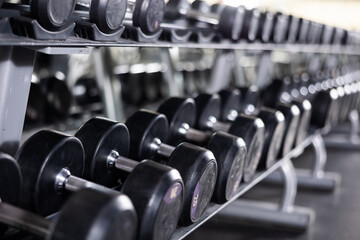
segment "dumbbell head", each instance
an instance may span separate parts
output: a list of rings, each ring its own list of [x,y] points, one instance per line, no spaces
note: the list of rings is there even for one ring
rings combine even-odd
[[[241,33],[244,20],[245,13],[245,9],[242,7],[236,7],[226,6],[222,8],[220,15],[219,23],[218,28],[220,32],[225,36],[223,37],[229,38],[236,41],[240,38]]]
[[[300,112],[299,108],[295,105],[286,103],[279,103],[276,108],[278,110],[282,112],[285,118],[285,133],[281,146],[279,157],[282,157],[289,153],[292,149],[294,145],[295,140],[298,127],[300,119]]]
[[[118,123],[102,118],[92,118],[84,124],[82,126],[74,135],[82,142],[85,153],[85,165],[83,177],[86,179],[90,179],[95,182],[105,186],[112,187],[116,186],[120,178],[120,173],[115,169],[108,168],[108,158],[113,151],[115,151],[121,156],[127,156],[129,151],[129,134],[127,128],[124,124]]]
[[[40,123],[44,121],[45,117],[45,113],[46,101],[45,101],[43,93],[39,84],[37,83],[31,83],[27,106],[25,118],[27,123]]]
[[[243,175],[244,166],[247,154],[246,145],[244,141],[240,138],[230,134],[223,132],[215,132],[211,137],[209,141],[206,145],[207,149],[211,150],[215,157],[217,161],[218,165],[218,175],[216,183],[215,190],[213,196],[213,200],[218,203],[224,203],[229,200],[238,192],[239,188]]]
[[[221,99],[219,95],[217,94],[200,94],[193,100],[195,100],[197,113],[196,114],[196,128],[202,129],[205,130],[211,129],[211,126],[209,126],[210,121],[219,121],[220,119],[221,107]],[[212,120],[211,118],[216,118]]]
[[[290,103],[295,105],[299,108],[300,112],[300,117],[297,131],[296,132],[296,136],[294,146],[298,146],[300,143],[304,141],[307,136],[311,120],[312,108],[311,102],[306,99],[304,100],[297,100],[295,99]]]
[[[101,31],[105,33],[110,33],[114,32],[120,28],[123,20],[125,16],[127,5],[127,0],[92,0],[90,8],[90,21],[96,24]]]
[[[16,161],[9,155],[0,152],[0,171],[2,171],[1,175],[0,188],[0,198],[2,202],[5,202],[10,204],[17,205],[19,200],[19,196],[20,190],[22,183],[22,179],[20,169]]]
[[[283,138],[285,131],[285,118],[283,114],[279,111],[270,108],[262,107],[257,117],[263,121],[265,125],[265,138],[264,145],[259,164],[257,169],[262,170],[267,169],[273,165],[277,159],[281,146]]]
[[[273,27],[274,16],[273,13],[266,11],[267,12],[262,12],[260,16],[259,25],[257,36],[258,39],[265,43],[269,42],[271,35],[271,34]]]
[[[0,171],[2,171],[0,185],[0,202],[3,202],[11,204],[16,205],[18,204],[20,191],[22,182],[21,172],[17,163],[11,156],[0,152]],[[6,232],[8,228],[6,225],[0,224],[0,235]]]
[[[166,5],[165,18],[167,19],[171,19],[175,20],[182,17],[182,16],[181,12],[185,12],[189,10],[190,8],[190,6],[187,0],[169,0]]]
[[[59,213],[52,223],[50,228],[51,234],[47,239],[57,240],[64,239],[72,240],[85,239],[97,239],[102,240],[119,239],[130,240],[135,239],[137,231],[137,216],[133,205],[127,195],[117,194],[112,195],[88,189],[84,189],[72,195],[64,205]]]
[[[331,126],[333,122],[337,120],[338,114],[338,106],[337,108],[338,102],[337,103],[338,98],[338,94],[336,90],[332,89],[328,91],[321,91],[317,93],[313,99],[312,103],[312,107],[313,111],[312,110],[311,124],[315,125],[317,127],[322,128],[326,127],[327,128]]]
[[[181,224],[186,225],[191,223],[197,221],[205,209],[209,202],[213,193],[216,181],[217,173],[217,164],[213,154],[209,151],[194,145],[186,143],[182,143],[175,148],[167,161],[167,165],[171,166],[179,171],[183,179],[185,186],[185,195],[184,206],[180,220]],[[164,115],[149,111],[143,110],[135,113],[126,121],[130,134],[130,156],[137,159],[150,158],[156,158],[157,152],[153,145],[157,139],[164,143],[168,135],[168,121]]]
[[[72,93],[78,105],[83,106],[89,105],[89,104],[101,102],[100,91],[94,78],[81,78],[76,81],[76,82],[73,88]]]
[[[222,132],[216,132],[211,135],[205,144],[207,149],[213,153],[218,163],[218,173],[215,190],[213,197],[213,200],[218,203],[222,203],[230,199],[237,191],[242,177],[243,167],[246,155],[246,147],[244,142],[241,138]],[[195,103],[193,99],[173,97],[164,102],[159,108],[159,112],[164,114],[169,119],[170,129],[170,134],[169,143],[176,144],[185,140],[192,140],[190,139],[184,139],[183,135],[179,131],[183,124],[187,124],[189,127],[193,127],[195,120]]]
[[[259,118],[254,117],[243,114],[240,114],[234,121],[231,126],[228,132],[233,135],[240,137],[245,141],[247,149],[247,154],[245,162],[244,170],[243,181],[246,182],[250,181],[252,177],[253,177],[259,162],[264,144],[265,136],[265,129],[264,122]]]
[[[54,0],[31,0],[31,11],[34,16],[43,27],[50,30],[57,30],[69,24],[71,18],[77,1],[75,0],[64,0],[60,1]]]
[[[160,25],[162,22],[164,18],[165,10],[165,4],[164,0],[136,0],[133,15],[133,22],[134,26],[138,26],[144,33],[148,34],[152,34],[156,32],[160,29]]]
[[[252,85],[254,86],[247,87],[243,87],[237,88],[240,90],[241,94],[241,101],[240,112],[244,113],[248,115],[254,114],[258,108],[259,104],[260,106],[259,99],[259,93],[257,86]]]
[[[220,119],[223,121],[232,121],[237,117],[238,113],[241,103],[240,101],[241,97],[241,93],[239,90],[235,89],[225,89],[227,90],[223,90],[218,93],[221,99],[221,110]]]
[[[179,219],[183,200],[183,184],[179,172],[176,170],[149,160],[145,160],[136,166],[127,177],[122,187],[122,192],[129,196],[138,212],[140,236],[153,236],[153,239],[168,239],[175,228]],[[80,139],[84,146],[86,159],[85,175],[96,182],[106,186],[113,186],[119,178],[118,171],[108,166],[108,157],[112,151],[116,151],[120,156],[127,156],[129,145],[129,134],[126,125],[102,118],[93,118],[84,124],[75,135]],[[147,190],[145,191],[139,191],[139,187]]]
[[[22,146],[17,154],[16,158],[20,166],[23,178],[20,204],[25,208],[43,215],[48,215],[53,213],[59,209],[68,194],[59,194],[58,190],[56,186],[57,178],[63,169],[67,169],[75,176],[82,176],[84,168],[84,151],[81,143],[77,138],[73,137],[53,131],[43,130],[30,137]]]
[[[68,117],[70,109],[72,102],[72,95],[65,81],[61,80],[54,76],[47,78],[41,79],[40,83],[42,90],[45,95],[46,103],[45,113],[46,113],[45,117],[48,122],[56,121],[60,119],[64,119]]]

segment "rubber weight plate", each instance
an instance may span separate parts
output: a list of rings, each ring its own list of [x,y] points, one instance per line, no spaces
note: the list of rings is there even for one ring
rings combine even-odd
[[[294,145],[295,140],[298,127],[300,119],[300,111],[299,109],[296,105],[281,103],[279,103],[277,109],[282,112],[285,117],[285,133],[281,146],[279,157],[282,157],[289,153],[292,149]]]
[[[217,94],[200,94],[193,100],[195,100],[197,113],[196,116],[197,120],[196,121],[196,128],[198,128],[204,130],[210,130],[208,129],[212,126],[209,126],[209,122],[213,117],[215,121],[220,119],[221,99],[219,95]]]
[[[0,185],[0,202],[8,203],[13,205],[17,205],[19,200],[20,191],[22,183],[22,179],[21,174],[19,167],[17,163],[10,155],[6,154],[0,152],[0,173],[1,178]],[[0,234],[4,233],[8,228],[6,225],[0,224]]]
[[[165,10],[165,4],[164,0],[136,0],[133,15],[133,25],[136,26],[140,27],[141,30],[146,34],[152,34],[156,32],[160,29],[160,25],[162,22],[164,18]]]
[[[258,170],[262,170],[267,169],[274,165],[279,153],[284,135],[285,131],[285,118],[283,114],[279,111],[272,109],[262,107],[258,115],[258,119],[259,118],[264,122],[265,126],[265,138],[264,145],[260,160],[258,167]]]
[[[209,151],[205,151],[203,149],[188,143],[181,143],[174,151],[169,158],[167,165],[178,170],[184,182],[185,190],[185,195],[184,204],[180,220],[180,224],[184,225],[188,225],[198,220],[208,205],[213,194],[217,177],[217,171],[218,173],[217,164],[214,155]]]
[[[311,120],[312,108],[311,102],[305,99],[306,100],[293,100],[291,103],[296,105],[299,108],[300,112],[300,119],[299,123],[295,140],[295,147],[297,146],[304,141],[307,136]]]
[[[52,223],[51,229],[52,233],[50,239],[55,240],[61,240],[65,239],[72,240],[84,239],[93,240],[109,240],[118,239],[131,240],[135,239],[137,231],[137,216],[133,205],[127,196],[119,194],[105,194],[101,192],[88,189],[84,189],[74,193],[64,205],[58,215]]]
[[[184,187],[183,182],[178,171],[169,167],[150,160],[145,160],[135,167],[122,186],[122,192],[131,198],[136,210],[139,220],[139,239],[152,239],[167,240],[175,230],[180,216],[184,198]],[[142,189],[146,189],[146,191],[142,191]]]
[[[248,116],[244,114],[242,114],[234,120],[228,132],[233,135],[240,137],[245,141],[247,148],[247,156],[245,162],[243,180],[245,182],[249,182],[254,175],[259,162],[264,144],[265,136],[265,129],[264,122],[260,119],[252,116]]]
[[[90,21],[96,24],[101,31],[105,33],[111,33],[116,31],[122,26],[122,22],[125,16],[127,5],[127,0],[92,0],[91,2],[90,11],[89,16],[90,14]]]
[[[170,130],[170,134],[168,139],[168,143],[172,145],[178,144],[184,141],[184,135],[180,133],[179,129],[181,128],[184,123],[188,124],[190,128],[195,125],[196,119],[196,109],[194,100],[190,98],[171,97],[171,98],[162,103],[160,107],[158,108],[158,112],[164,114],[167,118],[169,122]]]
[[[103,118],[96,117],[91,119],[81,126],[81,128],[74,135],[82,142],[85,153],[85,168],[83,177],[105,186],[112,187],[116,186],[120,178],[120,171],[108,167],[108,157],[112,151],[116,151],[121,156],[127,157],[129,150],[129,133],[126,126],[123,124],[119,123]]]
[[[82,176],[84,168],[84,151],[81,142],[76,138],[58,132],[47,130],[42,130],[29,138],[22,146],[17,154],[17,158],[23,177],[23,182],[21,190],[21,195],[20,204],[24,208],[46,216],[58,211],[67,197],[67,193],[58,193],[56,187],[56,177],[62,169],[66,168],[75,176]]]
[[[223,90],[218,93],[220,95],[221,101],[221,115],[220,120],[223,121],[232,121],[237,117],[240,106],[241,102],[240,104],[241,95],[240,91],[236,89],[232,90],[226,89],[228,90]]]
[[[212,199],[217,203],[223,203],[230,199],[237,193],[242,179],[245,160],[246,160],[246,145],[244,141],[240,138],[223,132],[217,132],[212,135],[206,147],[213,153],[217,161],[218,167],[218,172],[216,184],[214,193]]]
[[[75,8],[76,0],[32,0],[30,5],[32,14],[44,28],[51,30],[57,30],[69,24],[71,18]]]

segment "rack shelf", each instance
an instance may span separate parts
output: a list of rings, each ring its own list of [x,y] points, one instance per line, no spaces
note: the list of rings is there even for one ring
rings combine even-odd
[[[116,42],[102,42],[92,41],[74,37],[72,37],[66,40],[38,40],[7,34],[0,34],[0,46],[18,46],[31,47],[37,49],[41,49],[50,47],[57,48],[64,48],[62,47],[70,48],[105,47],[147,47],[168,48],[172,47],[191,48],[225,49],[247,50],[252,51],[282,51],[287,52],[322,53],[343,54],[354,55],[360,55],[360,47],[352,46],[330,45],[304,44],[282,44],[260,43],[257,42],[253,43],[242,42],[234,43],[228,41],[205,43],[187,42],[189,43],[173,43],[161,41],[153,43],[144,43],[123,39]]]
[[[324,132],[321,130],[317,130],[308,137],[298,146],[289,153],[275,164],[267,170],[257,173],[253,180],[248,183],[242,184],[238,193],[230,200],[224,204],[220,205],[221,204],[210,203],[210,204],[204,213],[201,217],[199,221],[189,226],[183,227],[178,228],[176,232],[172,235],[171,240],[179,240],[183,239],[202,225],[210,219],[216,214],[229,205],[242,195],[245,193],[278,169],[287,161],[300,155],[306,147],[310,145],[316,137],[320,136]]]

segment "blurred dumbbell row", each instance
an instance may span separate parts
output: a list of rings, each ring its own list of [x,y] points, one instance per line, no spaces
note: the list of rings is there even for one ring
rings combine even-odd
[[[0,12],[0,17],[10,18],[11,33],[37,39],[66,39],[73,36],[98,41],[119,41],[121,37],[141,41],[156,41],[160,39],[179,43],[194,42],[218,42],[222,40],[273,43],[329,44],[340,45],[358,45],[360,41],[359,33],[338,28],[279,12],[274,13],[257,9],[247,9],[243,6],[233,7],[217,4],[210,6],[204,1],[197,0],[191,3],[184,0],[171,0],[166,3],[162,0],[153,1],[149,0],[67,0],[62,2],[46,0],[3,0],[2,8]],[[4,27],[2,31],[8,31]]]

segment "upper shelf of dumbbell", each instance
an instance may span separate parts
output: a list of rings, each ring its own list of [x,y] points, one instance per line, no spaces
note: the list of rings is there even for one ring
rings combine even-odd
[[[90,53],[86,48],[91,47],[145,47],[168,48],[176,47],[185,48],[221,49],[247,50],[254,51],[271,51],[294,52],[323,53],[345,54],[354,55],[360,55],[360,47],[356,46],[332,45],[304,44],[291,44],[253,43],[242,42],[234,43],[228,41],[204,43],[191,42],[183,43],[174,43],[162,41],[159,41],[151,43],[145,43],[122,39],[116,42],[102,42],[92,41],[74,37],[72,37],[66,40],[38,40],[5,34],[0,34],[0,46],[20,46],[32,48],[36,50],[40,50],[46,53],[55,54]]]

